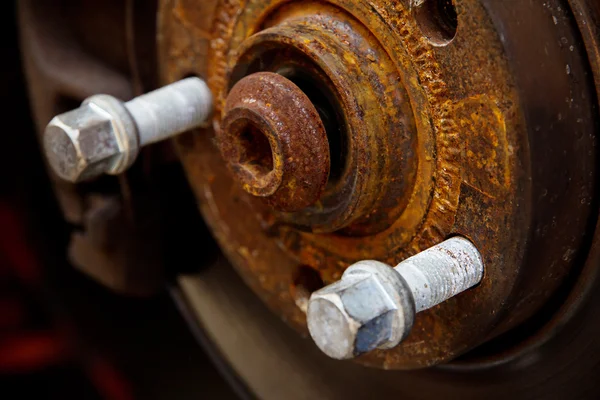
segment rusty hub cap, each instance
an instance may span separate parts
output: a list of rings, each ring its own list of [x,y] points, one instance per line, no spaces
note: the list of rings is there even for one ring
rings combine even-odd
[[[238,83],[261,71],[278,74],[293,82],[308,98],[320,116],[329,146],[330,160],[329,179],[316,202],[282,213],[247,193],[228,170],[209,132],[178,139],[180,154],[206,218],[229,259],[253,290],[276,312],[300,332],[306,333],[305,301],[308,292],[338,279],[348,265],[364,258],[394,264],[457,233],[474,241],[486,263],[486,275],[478,287],[418,315],[408,340],[391,350],[377,351],[360,358],[357,362],[389,369],[417,368],[446,362],[516,327],[539,310],[586,258],[591,223],[597,210],[595,145],[597,133],[597,103],[584,50],[578,52],[577,32],[560,13],[566,12],[559,6],[550,16],[548,7],[536,2],[500,2],[493,0],[418,1],[356,0],[265,0],[214,2],[214,21],[197,12],[191,0],[163,9],[166,33],[161,55],[168,82],[193,73],[205,76],[218,99],[214,127],[219,137],[228,133],[228,98]],[[513,15],[528,15],[548,29],[516,23]],[[210,26],[211,44],[190,27]],[[535,60],[543,59],[543,69]]]
[[[253,195],[265,198],[268,204],[278,210],[287,211],[296,211],[314,204],[319,198],[325,188],[329,172],[329,147],[325,130],[317,111],[305,94],[289,80],[278,74],[263,72],[253,74],[243,79],[234,86],[228,96],[224,111],[224,117],[218,140],[220,149],[230,169],[240,181],[247,192]]]

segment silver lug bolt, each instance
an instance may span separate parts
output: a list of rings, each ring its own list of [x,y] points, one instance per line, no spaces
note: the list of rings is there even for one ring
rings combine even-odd
[[[184,79],[133,99],[125,103],[109,95],[95,95],[85,100],[79,108],[57,116],[52,119],[46,128],[43,143],[48,162],[58,176],[68,181],[77,182],[96,177],[104,173],[111,174],[119,174],[125,171],[134,161],[141,147],[170,138],[178,134],[206,124],[212,110],[213,99],[210,91],[205,82],[198,78],[193,77]]]
[[[349,359],[378,348],[387,349],[397,346],[410,333],[416,313],[434,306],[478,284],[482,279],[484,270],[483,261],[476,247],[467,239],[454,237],[405,260],[393,268],[381,262],[368,260],[355,263],[346,270],[340,280],[313,293],[310,298],[307,313],[308,328],[313,339],[319,348],[332,359]]]

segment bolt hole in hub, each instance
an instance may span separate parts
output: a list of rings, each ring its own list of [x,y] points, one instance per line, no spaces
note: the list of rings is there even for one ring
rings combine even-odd
[[[458,25],[458,17],[457,12],[452,0],[417,0],[417,6],[413,11],[417,22],[424,36],[435,46],[443,46],[449,44],[456,36]]]
[[[293,274],[293,282],[290,288],[290,291],[296,304],[303,312],[307,311],[308,302],[312,293],[324,287],[325,285],[319,271],[307,265],[300,265],[295,270]]]

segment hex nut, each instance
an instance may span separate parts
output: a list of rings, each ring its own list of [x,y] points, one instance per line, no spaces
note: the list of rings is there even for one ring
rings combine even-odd
[[[308,328],[313,339],[320,349],[329,356],[336,359],[349,359],[377,348],[387,348],[395,346],[411,331],[414,317],[414,302],[406,284],[392,268],[376,261],[363,261],[352,266],[346,271],[341,280],[312,294],[308,310]]]
[[[45,130],[43,143],[48,161],[53,170],[63,179],[73,182],[79,182],[99,175],[103,173],[119,173],[132,163],[137,153],[137,134],[134,121],[124,107],[121,102],[109,96],[99,95],[90,98],[83,103],[80,108],[54,117]]]

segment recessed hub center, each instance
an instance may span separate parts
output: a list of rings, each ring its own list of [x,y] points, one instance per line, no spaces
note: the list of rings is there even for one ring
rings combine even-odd
[[[300,210],[314,204],[324,191],[329,173],[329,149],[326,132],[318,112],[305,94],[289,80],[278,74],[267,72],[259,72],[245,77],[232,88],[227,99],[222,127],[219,137],[219,147],[229,167],[248,193],[264,198],[275,209],[288,212]]]

